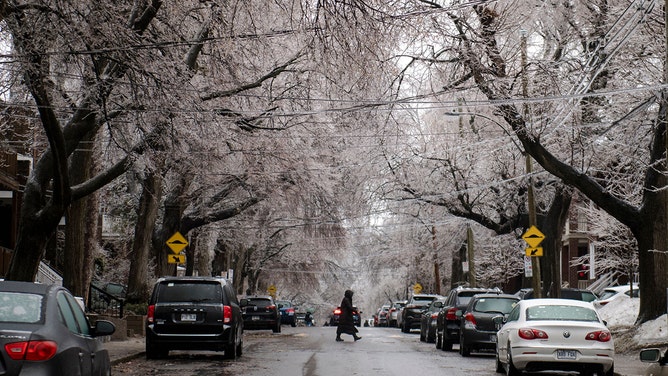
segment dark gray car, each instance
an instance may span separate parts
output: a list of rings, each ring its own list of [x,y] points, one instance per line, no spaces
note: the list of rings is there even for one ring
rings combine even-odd
[[[460,349],[459,351],[462,356],[469,356],[472,349],[477,351],[487,349],[492,350],[496,348],[496,342],[497,324],[501,323],[504,315],[509,313],[520,299],[516,295],[502,294],[480,294],[474,296],[469,302],[461,317],[460,336]]]
[[[148,307],[146,327],[146,355],[148,359],[166,357],[170,350],[203,350],[224,351],[225,358],[234,359],[242,353],[243,341],[243,320],[235,292],[230,282],[223,278],[209,277],[168,277],[157,280]]]

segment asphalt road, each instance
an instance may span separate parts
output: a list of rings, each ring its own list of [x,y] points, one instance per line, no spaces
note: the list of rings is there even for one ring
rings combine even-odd
[[[284,326],[281,333],[274,334],[270,331],[245,331],[243,355],[235,361],[224,360],[222,353],[174,351],[165,359],[148,361],[142,357],[114,366],[113,375],[223,376],[232,375],[257,376],[291,375],[314,376],[369,376],[373,375],[394,376],[429,375],[468,376],[498,376],[494,369],[495,362],[494,353],[479,354],[473,353],[471,357],[462,358],[457,351],[447,352],[436,349],[434,344],[420,343],[418,331],[406,334],[395,328],[360,328],[361,341],[354,342],[351,336],[343,335],[344,342],[335,342],[335,327],[295,327]],[[622,375],[641,375],[641,372],[619,372],[623,366],[629,366],[634,357],[630,356],[616,357],[617,372]]]

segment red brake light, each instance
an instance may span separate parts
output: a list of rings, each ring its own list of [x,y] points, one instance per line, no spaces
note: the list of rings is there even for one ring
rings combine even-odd
[[[446,320],[454,321],[458,319],[456,315],[458,309],[454,307],[449,309],[448,310],[446,314]]]
[[[227,305],[226,304],[223,308],[223,322],[226,323],[231,323],[232,321],[232,307]]]
[[[465,321],[475,326],[477,325],[474,315],[470,312],[469,312],[464,315],[464,317]]]
[[[26,342],[20,342],[10,343],[5,345],[5,350],[9,356],[11,358],[15,360],[38,361],[44,361],[53,357],[57,351],[57,344],[52,341],[30,341]]]
[[[147,311],[147,322],[150,324],[154,322],[155,306],[156,305],[149,305]]]
[[[285,311],[289,313],[287,314],[294,313],[294,308],[289,308]]]
[[[438,312],[434,312],[431,315],[431,319],[434,320],[432,319],[437,319],[438,315]]]
[[[337,309],[334,310],[334,314],[336,315],[340,315],[341,314],[341,310],[337,308]]]
[[[548,337],[547,333],[541,330],[530,328],[522,328],[518,330],[518,334],[521,338],[529,340],[538,339],[547,339]]]
[[[588,333],[585,337],[586,340],[592,340],[602,342],[606,342],[610,341],[611,337],[611,336],[610,332],[603,330],[599,331],[597,331]]]
[[[268,308],[266,309],[272,310],[276,309],[276,306],[275,305],[271,305],[266,307]]]

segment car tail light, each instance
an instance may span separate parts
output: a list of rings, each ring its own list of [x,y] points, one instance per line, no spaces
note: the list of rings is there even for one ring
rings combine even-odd
[[[390,311],[390,313],[396,311],[396,308],[391,308]]]
[[[463,316],[465,321],[464,322],[465,326],[469,328],[475,328],[477,325],[477,323],[474,316],[470,311],[469,313],[467,313]]]
[[[149,305],[147,311],[147,321],[150,325],[151,324],[154,322],[155,306],[156,305]]]
[[[57,351],[57,346],[56,342],[50,341],[28,341],[26,342],[17,342],[6,344],[5,349],[9,357],[15,360],[38,361],[44,361],[53,357]]]
[[[341,310],[339,309],[335,309],[333,313],[336,315],[340,315],[341,314]]]
[[[271,306],[267,306],[266,309],[269,310],[275,310],[276,308],[276,306],[274,305],[269,305]]]
[[[431,314],[431,318],[432,320],[436,320],[438,317],[438,312],[435,312]]]
[[[522,328],[518,330],[518,334],[521,338],[529,340],[538,339],[547,339],[548,337],[547,333],[541,330],[530,328]]]
[[[223,322],[226,323],[231,323],[232,321],[232,307],[227,305],[226,304],[223,308]]]
[[[295,310],[293,309],[295,308],[289,308],[285,311],[289,314],[287,315],[294,315]]]
[[[610,331],[602,330],[601,331],[597,331],[588,333],[585,337],[586,340],[590,340],[602,342],[606,342],[610,341],[611,337]]]
[[[449,309],[448,310],[446,314],[446,320],[454,321],[458,320],[456,314],[458,310],[458,309],[454,307]]]

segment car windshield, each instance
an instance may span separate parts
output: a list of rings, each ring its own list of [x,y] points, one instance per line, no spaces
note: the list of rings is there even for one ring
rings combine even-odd
[[[290,301],[276,301],[276,304],[282,306],[282,308],[287,308],[292,306]]]
[[[617,291],[613,290],[604,290],[601,294],[599,298],[600,300],[604,300],[608,299],[617,294]]]
[[[598,317],[594,309],[584,307],[569,305],[538,305],[536,306],[528,307],[526,313],[527,321],[538,320],[549,320],[572,321],[598,321]]]
[[[480,298],[475,304],[474,311],[479,312],[499,312],[505,314],[509,313],[516,304],[518,300],[509,298]]]
[[[16,323],[36,323],[41,321],[42,305],[42,296],[37,294],[9,292],[0,292],[0,322],[5,323],[13,322]]]
[[[222,301],[222,287],[217,283],[180,282],[170,282],[161,284],[158,294],[157,301],[162,303],[181,302],[193,302]]]

